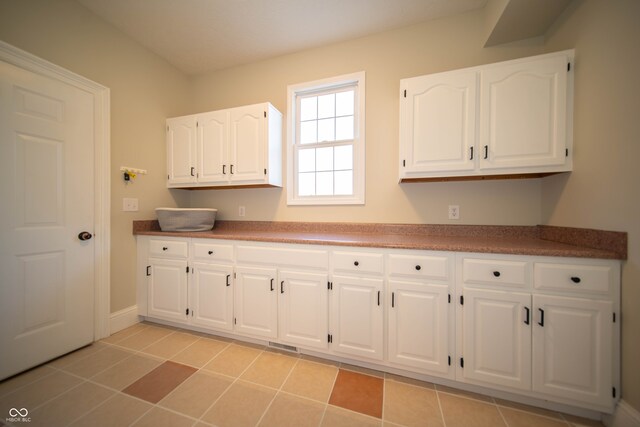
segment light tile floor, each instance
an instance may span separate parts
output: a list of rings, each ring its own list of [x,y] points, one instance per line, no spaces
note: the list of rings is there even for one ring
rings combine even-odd
[[[7,419],[10,408],[27,408],[30,426],[197,426],[387,426],[506,427],[603,426],[597,422],[392,375],[314,358],[273,351],[264,347],[142,322],[91,345],[0,383],[0,423],[25,426],[25,422],[8,423]]]

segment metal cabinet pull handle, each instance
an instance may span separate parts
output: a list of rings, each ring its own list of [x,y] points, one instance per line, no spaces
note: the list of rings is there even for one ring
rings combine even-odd
[[[415,268],[418,272],[419,271],[421,270],[421,266],[420,265],[416,265]]]
[[[190,171],[191,176],[195,176],[195,168],[193,167],[191,167],[191,173]]]
[[[526,312],[526,315],[524,323],[527,325],[531,324],[530,323],[530,310],[529,308],[525,306],[524,308]]]
[[[357,261],[356,261],[354,262],[354,266],[357,266],[355,267],[359,266],[359,262]]]
[[[226,174],[226,165],[223,164],[222,171],[223,174]]]
[[[496,277],[500,277],[501,275],[500,271],[493,271],[493,275]]]
[[[227,275],[226,278],[226,286],[229,287],[230,285],[229,278],[230,280],[230,275]]]
[[[394,308],[395,304],[395,294],[396,293],[392,292],[392,308]]]
[[[281,294],[284,293],[284,287],[283,289],[284,281],[281,281]]]
[[[472,147],[474,146],[470,147],[470,159],[468,160],[473,160],[474,156],[474,147]]]
[[[208,252],[209,255],[213,255],[214,252],[210,250]]]
[[[270,291],[274,291],[274,285],[273,287],[274,281],[273,277],[270,281]]]
[[[380,297],[381,291],[378,291],[377,294],[377,305],[380,306]]]
[[[484,159],[488,159],[488,145],[484,145]]]
[[[579,284],[581,282],[581,278],[576,276],[572,276],[574,277],[571,277],[571,281],[576,284]]]
[[[230,166],[230,174],[234,174],[233,169],[234,165],[232,163]]]
[[[167,251],[168,249],[168,247],[163,247],[162,249],[163,251]]]
[[[542,327],[544,327],[544,310],[540,308],[539,307],[540,317],[540,321],[537,323]]]

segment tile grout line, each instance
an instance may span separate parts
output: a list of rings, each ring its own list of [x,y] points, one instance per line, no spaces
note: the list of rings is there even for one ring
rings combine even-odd
[[[322,421],[323,422],[326,415],[326,413],[330,404],[329,402],[331,398],[340,369],[340,364],[339,362],[337,368],[336,366],[336,371],[330,390],[329,395],[327,399],[321,420],[320,425],[322,425]],[[311,363],[315,363],[317,362],[313,362]]]
[[[442,418],[443,427],[446,427],[446,421],[444,416],[444,412],[442,408],[442,405],[440,399],[439,392],[434,385],[434,391],[436,394],[436,401],[437,399],[441,420]]]

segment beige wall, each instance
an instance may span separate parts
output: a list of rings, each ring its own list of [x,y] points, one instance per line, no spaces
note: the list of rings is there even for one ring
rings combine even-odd
[[[167,117],[186,113],[189,105],[189,80],[166,62],[135,43],[75,2],[67,0],[33,0],[26,1],[0,0],[0,39],[106,86],[111,89],[111,227],[111,312],[116,311],[135,304],[135,240],[131,232],[131,220],[154,218],[153,208],[162,205],[176,206],[176,202],[189,203],[183,195],[169,193],[165,188],[165,141],[164,122]],[[125,186],[118,168],[124,166],[148,169],[150,175],[139,177],[133,185]],[[139,197],[140,211],[136,213],[122,212],[122,197]]]
[[[452,183],[428,183],[398,184],[398,132],[399,80],[403,78],[541,53],[544,46],[534,45],[505,46],[488,49],[481,48],[486,34],[484,14],[480,11],[328,46],[204,75],[194,79],[193,86],[196,112],[266,101],[272,102],[281,112],[286,113],[286,95],[287,85],[364,70],[366,74],[366,204],[362,206],[287,206],[285,189],[204,191],[192,192],[191,205],[218,208],[221,219],[238,219],[238,205],[246,206],[246,220],[391,222],[402,223],[448,223],[448,204],[460,205],[461,220],[455,223],[484,224],[536,224],[540,222],[540,180]]]
[[[640,3],[636,0],[619,0],[606,2],[591,0],[576,2],[550,32],[547,48],[554,51],[572,46],[576,48],[574,133],[575,147],[575,169],[570,176],[544,178],[542,182],[542,221],[547,224],[627,231],[629,239],[629,260],[623,265],[622,282],[622,395],[624,400],[640,411],[640,370],[637,366],[640,355],[640,311],[637,306],[640,301],[640,169],[637,164],[640,156]]]

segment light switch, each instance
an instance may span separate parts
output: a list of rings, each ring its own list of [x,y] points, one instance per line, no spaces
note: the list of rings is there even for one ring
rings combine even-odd
[[[138,199],[136,198],[123,198],[123,211],[138,211]]]

